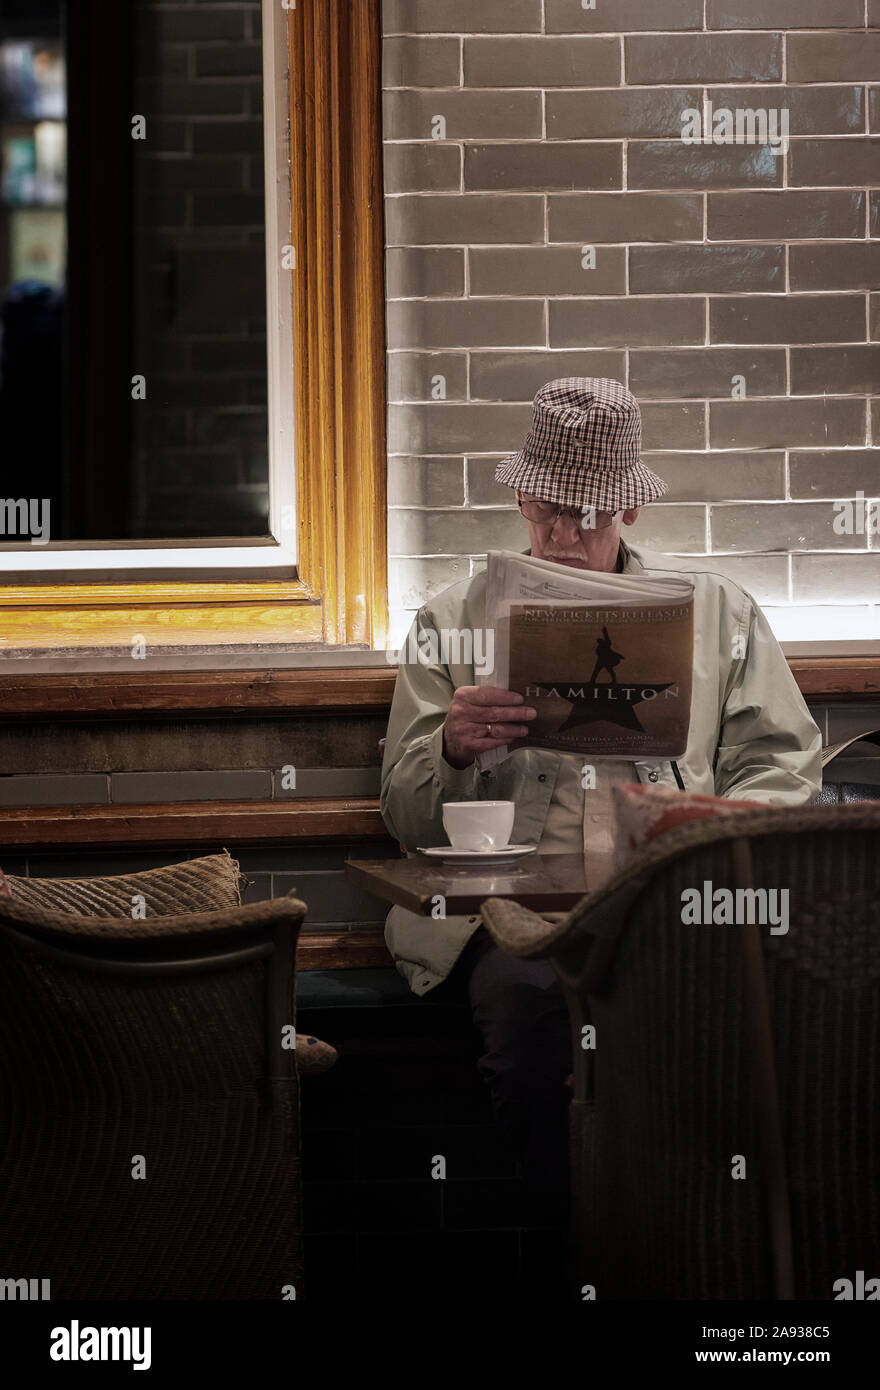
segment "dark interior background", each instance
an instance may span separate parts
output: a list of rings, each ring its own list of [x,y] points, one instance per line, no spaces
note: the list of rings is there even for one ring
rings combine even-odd
[[[0,131],[4,169],[0,223],[0,490],[4,497],[50,497],[52,540],[164,540],[256,537],[268,534],[268,479],[261,25],[258,1],[195,7],[153,0],[0,0]],[[44,177],[47,145],[37,126],[56,161],[54,182]],[[143,140],[132,135],[136,117],[144,119]],[[29,538],[6,533],[0,544]],[[46,116],[46,87],[55,113]]]

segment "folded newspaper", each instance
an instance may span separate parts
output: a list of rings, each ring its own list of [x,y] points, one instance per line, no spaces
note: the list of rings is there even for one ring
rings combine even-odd
[[[683,755],[688,742],[693,668],[693,584],[682,576],[645,577],[578,569],[515,552],[500,551],[487,554],[486,625],[494,634],[494,666],[478,676],[478,683],[518,691],[538,713],[525,737],[480,755],[480,767],[490,767],[504,760],[516,748],[529,746],[613,758],[675,758]]]

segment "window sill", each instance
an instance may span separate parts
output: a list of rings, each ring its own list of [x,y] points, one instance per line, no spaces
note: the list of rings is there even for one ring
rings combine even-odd
[[[131,647],[95,648],[36,648],[0,651],[0,670],[5,678],[16,679],[18,673],[71,676],[76,675],[102,677],[119,674],[191,672],[221,674],[235,672],[271,673],[276,671],[376,669],[397,671],[398,659],[397,651],[374,651],[358,646],[342,647],[320,643],[305,642],[296,644],[256,643],[147,648],[144,659],[133,659]]]
[[[81,670],[82,653],[75,653],[68,664],[54,659],[51,669],[41,670],[35,661],[0,667],[0,718],[12,721],[118,719],[162,719],[230,717],[243,718],[329,714],[350,715],[388,714],[396,678],[396,666],[389,665],[382,653],[335,649],[311,653],[318,659],[310,666],[301,662],[310,653],[286,653],[287,657],[298,664],[282,665],[284,658],[275,651],[266,667],[257,666],[253,655],[240,654],[240,668],[212,655],[200,669],[187,665],[172,669],[160,669],[158,663],[145,670],[145,663],[127,658]]]
[[[158,651],[147,661],[134,661],[130,653],[100,651],[89,658],[79,649],[66,658],[55,653],[21,660],[0,659],[0,718],[11,720],[57,719],[178,718],[183,714],[195,717],[249,717],[321,714],[363,715],[389,712],[397,674],[397,653],[353,648],[323,647],[317,644],[306,650],[256,646],[217,650]],[[803,696],[812,702],[880,699],[880,654],[869,656],[791,656],[789,662]]]

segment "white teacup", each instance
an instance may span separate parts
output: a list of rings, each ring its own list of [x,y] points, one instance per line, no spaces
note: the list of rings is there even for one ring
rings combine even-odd
[[[444,803],[442,809],[443,823],[451,844],[455,849],[469,851],[491,851],[508,847],[515,817],[515,803],[511,801],[474,801],[476,802]]]

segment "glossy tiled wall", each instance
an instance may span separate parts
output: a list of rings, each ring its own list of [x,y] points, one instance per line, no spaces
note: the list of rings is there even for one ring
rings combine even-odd
[[[667,500],[644,511],[629,537],[636,543],[684,554],[708,555],[756,595],[783,636],[816,636],[815,605],[826,636],[880,634],[873,598],[880,592],[880,561],[869,521],[834,504],[880,493],[880,298],[880,211],[880,0],[425,0],[385,0],[383,11],[389,402],[391,592],[399,631],[414,607],[471,570],[486,547],[526,547],[523,525],[493,477],[497,459],[518,446],[530,421],[530,399],[542,382],[564,374],[614,376],[628,385],[642,404],[645,460],[670,483]],[[714,143],[684,143],[682,112],[696,109]],[[778,610],[792,603],[813,609],[800,628]],[[724,137],[723,111],[731,112],[734,140]]]

